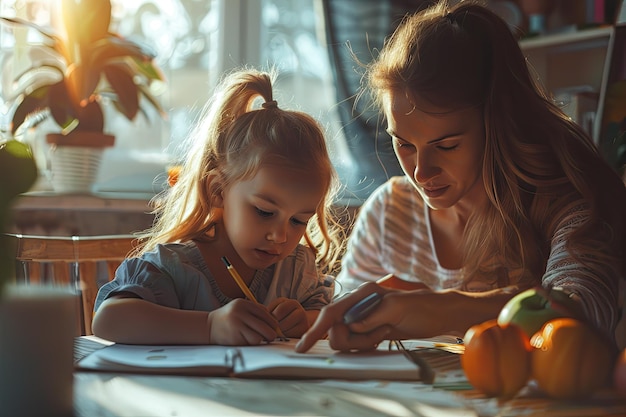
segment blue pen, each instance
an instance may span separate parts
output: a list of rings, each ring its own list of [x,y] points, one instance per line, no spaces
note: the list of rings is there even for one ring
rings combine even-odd
[[[357,303],[348,310],[344,315],[343,320],[345,324],[349,324],[360,321],[367,317],[371,312],[382,300],[383,296],[378,293],[373,293],[368,296],[364,298]]]

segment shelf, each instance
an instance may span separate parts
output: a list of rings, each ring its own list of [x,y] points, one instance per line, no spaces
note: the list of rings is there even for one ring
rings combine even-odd
[[[153,195],[147,194],[125,193],[97,193],[89,195],[77,195],[61,194],[50,192],[30,192],[22,195],[16,200],[12,208],[12,220],[7,228],[9,232],[14,233],[31,234],[53,236],[88,236],[132,233],[146,229],[152,225],[154,219],[149,202]]]
[[[153,194],[137,193],[123,193],[121,192],[109,193],[102,192],[90,194],[61,194],[53,192],[43,192],[29,192],[21,195],[16,201],[14,205],[14,210],[36,210],[43,211],[47,210],[90,211],[129,212],[147,213],[151,211],[149,202],[154,196]]]
[[[520,40],[520,46],[522,50],[527,51],[545,48],[551,48],[572,45],[580,45],[585,43],[606,45],[614,29],[613,27],[609,26],[577,31],[566,32],[541,36]]]

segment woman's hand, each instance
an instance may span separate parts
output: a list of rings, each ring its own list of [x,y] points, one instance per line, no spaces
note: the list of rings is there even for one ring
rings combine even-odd
[[[299,302],[293,299],[289,299],[284,297],[276,298],[269,306],[268,309],[271,313],[278,321],[280,328],[286,337],[300,338],[308,329],[309,327],[306,311]]]
[[[222,307],[209,313],[207,325],[211,344],[230,345],[257,345],[265,341],[273,341],[277,336],[276,329],[279,324],[266,307],[248,300],[239,298],[234,300]]]
[[[372,282],[362,285],[359,288],[322,309],[316,321],[308,332],[303,335],[302,339],[296,347],[296,352],[305,352],[327,333],[331,348],[342,351],[375,349],[382,340],[429,337],[442,334],[449,330],[455,330],[448,325],[449,315],[441,312],[449,312],[442,308],[442,305],[450,306],[457,295],[450,293],[437,293],[425,288],[410,291],[389,289]],[[362,320],[346,325],[343,317],[350,307],[374,292],[382,294],[382,301]]]
[[[386,318],[385,311],[395,310],[388,301],[386,295],[392,292],[385,289],[374,283],[368,283],[361,286],[356,290],[323,308],[314,324],[304,335],[296,347],[296,351],[302,353],[310,349],[316,341],[322,338],[328,333],[331,348],[342,351],[355,350],[372,350],[392,331],[393,326]],[[375,292],[383,295],[383,301],[364,320],[347,325],[343,322],[343,318],[347,310],[360,300]]]

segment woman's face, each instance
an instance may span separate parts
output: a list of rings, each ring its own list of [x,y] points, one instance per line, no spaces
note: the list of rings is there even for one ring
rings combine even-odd
[[[305,170],[289,168],[283,165],[263,163],[252,178],[236,182],[224,190],[221,197],[221,204],[223,208],[223,222],[228,238],[240,257],[252,269],[263,269],[287,257],[296,247],[305,232],[308,221],[315,213],[325,191],[323,183],[320,179]]]
[[[485,194],[481,179],[485,138],[482,110],[476,107],[462,109],[447,113],[419,101],[415,107],[402,92],[388,92],[383,99],[384,110],[388,123],[388,132],[392,138],[394,150],[405,174],[410,178],[428,206],[434,209],[443,209],[450,208],[461,202],[470,206],[477,203]]]

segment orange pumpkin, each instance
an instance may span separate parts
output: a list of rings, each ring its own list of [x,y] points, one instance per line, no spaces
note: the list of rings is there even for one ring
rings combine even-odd
[[[461,363],[467,378],[472,386],[487,396],[508,399],[513,397],[528,382],[530,375],[530,346],[528,338],[521,328],[516,325],[499,325],[495,319],[471,327],[464,336],[465,350],[461,358]]]
[[[543,391],[553,398],[562,399],[579,399],[589,396],[599,388],[605,386],[609,382],[615,361],[616,349],[613,343],[591,326],[581,321],[571,318],[559,318],[548,321],[531,339],[531,344],[534,348],[532,354],[532,376]]]

